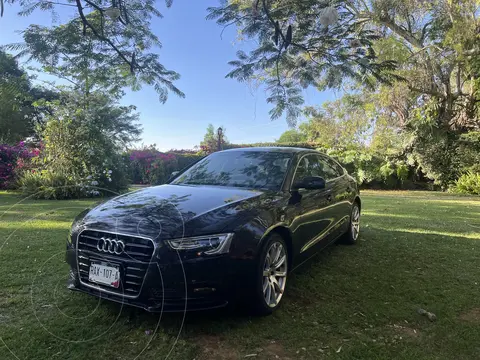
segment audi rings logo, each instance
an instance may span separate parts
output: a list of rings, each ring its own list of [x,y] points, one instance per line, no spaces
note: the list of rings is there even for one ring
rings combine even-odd
[[[103,237],[98,240],[97,246],[97,250],[102,252],[114,254],[119,255],[123,253],[125,249],[125,244],[120,240],[116,240]]]

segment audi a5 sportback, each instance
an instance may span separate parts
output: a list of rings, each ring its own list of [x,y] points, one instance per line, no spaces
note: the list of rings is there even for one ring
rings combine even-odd
[[[92,209],[87,209],[75,219],[67,245],[67,260],[71,267],[70,288],[115,301],[143,308],[149,311],[176,311],[222,307],[235,298],[246,301],[261,313],[268,314],[278,307],[284,292],[289,272],[329,244],[340,238],[349,243],[355,243],[358,237],[361,203],[356,182],[336,161],[316,151],[292,148],[249,148],[224,151],[212,154],[179,173],[166,185],[151,187],[114,198]]]

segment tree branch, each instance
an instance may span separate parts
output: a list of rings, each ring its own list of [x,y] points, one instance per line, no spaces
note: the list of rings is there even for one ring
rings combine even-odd
[[[393,19],[388,16],[384,16],[379,18],[378,22],[383,25],[387,27],[392,31],[398,35],[403,38],[413,46],[419,48],[423,48],[423,39],[419,40],[413,34],[403,27],[397,24]],[[375,20],[374,14],[367,10],[363,15],[371,20]]]
[[[116,46],[111,40],[99,34],[93,26],[89,23],[84,14],[81,2],[81,0],[76,0],[78,11],[84,27],[84,34],[86,34],[86,27],[90,28],[94,35],[99,39],[108,43],[115,52],[130,66],[131,70],[134,70],[133,64],[129,61],[126,57]],[[90,1],[86,0],[88,4],[88,2]]]
[[[101,8],[97,5],[88,0],[85,0],[87,4],[88,4],[99,11],[101,16],[101,21],[102,33],[102,37],[104,34],[104,18],[103,9]]]
[[[49,1],[44,2],[48,4],[58,5],[67,6],[74,7],[78,6],[75,4],[61,3],[59,2]]]
[[[429,21],[423,26],[421,34],[421,42],[423,43],[425,40],[426,35],[428,26],[431,24],[431,21]]]
[[[418,48],[422,48],[423,47],[423,43],[409,32],[401,26],[395,23],[391,18],[387,17],[382,17],[381,19],[380,17],[380,22],[398,35],[405,39],[407,41],[413,46]]]
[[[457,67],[456,82],[457,90],[457,94],[461,94],[462,93],[461,82],[461,71],[460,64],[458,64]]]
[[[445,98],[445,95],[443,93],[436,91],[432,89],[428,90],[422,89],[417,88],[409,84],[408,87],[411,91],[417,92],[422,94],[426,94],[438,97],[438,98],[443,99]]]
[[[227,28],[232,25],[236,24],[236,23],[245,19],[249,16],[247,15],[237,18],[231,22],[223,26],[222,30],[220,34],[220,39],[224,40],[223,39],[223,34],[226,29]]]

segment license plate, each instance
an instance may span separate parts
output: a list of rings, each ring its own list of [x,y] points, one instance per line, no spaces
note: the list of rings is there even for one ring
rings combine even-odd
[[[120,272],[118,267],[106,265],[102,263],[98,263],[92,262],[90,266],[89,275],[89,281],[104,285],[110,286],[111,287],[118,288],[120,284]]]

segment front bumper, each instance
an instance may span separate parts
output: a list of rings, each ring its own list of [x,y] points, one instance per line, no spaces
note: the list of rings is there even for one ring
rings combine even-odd
[[[181,259],[178,253],[167,253],[167,249],[157,248],[151,261],[147,264],[144,278],[138,294],[133,296],[122,291],[121,287],[117,289],[104,287],[85,281],[85,276],[81,277],[79,273],[77,249],[69,242],[67,246],[66,261],[71,266],[70,278],[68,284],[69,289],[82,292],[116,302],[141,308],[151,312],[177,312],[212,309],[226,306],[231,299],[248,283],[248,269],[253,267],[246,262],[233,259],[227,254],[209,257],[191,258]],[[124,267],[123,260],[105,257],[100,259]],[[99,259],[96,253],[94,261]]]

